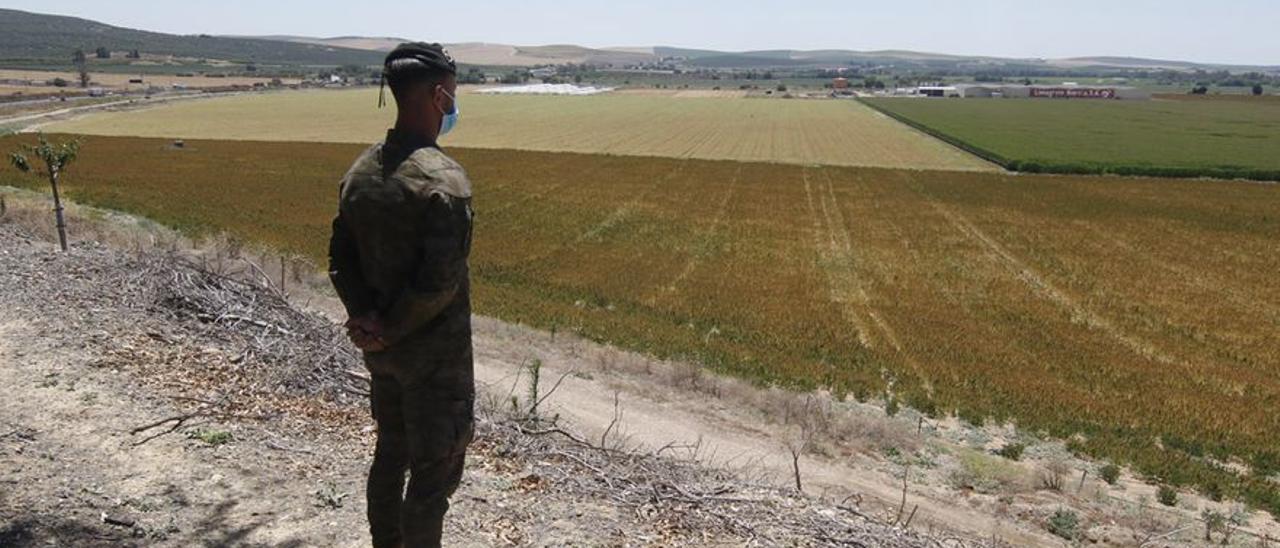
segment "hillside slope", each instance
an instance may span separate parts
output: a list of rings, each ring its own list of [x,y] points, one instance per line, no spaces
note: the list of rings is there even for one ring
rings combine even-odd
[[[40,14],[0,8],[0,59],[70,61],[73,51],[79,48],[90,54],[100,46],[115,52],[136,50],[144,54],[277,64],[326,65],[354,64],[363,65],[380,63],[382,56],[376,52],[331,46],[261,39],[175,35],[118,27],[80,18]]]
[[[341,380],[352,359],[351,349],[312,337],[340,331],[312,313],[287,312],[274,290],[213,273],[159,249],[130,254],[91,241],[78,241],[69,253],[60,253],[18,224],[0,222],[0,370],[0,382],[11,389],[0,404],[0,465],[7,487],[0,494],[0,546],[367,546],[362,483],[372,446],[371,419],[358,385]],[[912,548],[938,545],[924,531],[938,529],[922,511],[913,529],[878,522],[860,502],[797,493],[678,455],[689,449],[674,443],[655,452],[632,446],[621,429],[587,442],[568,425],[506,415],[505,386],[483,387],[478,406],[477,437],[469,452],[467,474],[453,500],[444,538],[450,546],[777,546],[866,546]],[[246,308],[280,329],[266,333],[243,322],[201,321],[193,311],[208,303]],[[495,365],[478,355],[481,373]]]

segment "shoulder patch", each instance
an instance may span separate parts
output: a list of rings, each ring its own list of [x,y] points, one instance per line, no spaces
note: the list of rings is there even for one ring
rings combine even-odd
[[[397,170],[395,175],[407,184],[411,184],[423,193],[439,192],[456,198],[471,199],[472,191],[470,181],[461,165],[438,149],[431,147],[416,150]]]

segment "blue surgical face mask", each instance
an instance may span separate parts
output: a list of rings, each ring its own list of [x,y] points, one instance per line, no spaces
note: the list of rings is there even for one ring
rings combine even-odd
[[[457,124],[460,112],[456,97],[448,92],[442,89],[442,91],[450,98],[453,103],[453,107],[452,112],[444,114],[441,123],[441,127],[438,135],[442,137],[452,131]]]

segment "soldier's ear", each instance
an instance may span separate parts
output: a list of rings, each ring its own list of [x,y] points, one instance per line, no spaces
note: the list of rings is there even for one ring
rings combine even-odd
[[[436,83],[431,85],[431,100],[432,102],[442,114],[447,113],[447,97],[442,83]]]

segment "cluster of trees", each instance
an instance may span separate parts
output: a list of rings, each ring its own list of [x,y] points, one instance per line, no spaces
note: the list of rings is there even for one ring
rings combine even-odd
[[[522,70],[518,70],[510,72],[501,75],[500,82],[504,84],[522,84],[526,83],[530,80],[531,75],[528,71]]]
[[[107,60],[111,59],[113,54],[111,50],[107,47],[99,46],[94,51],[95,58],[103,60]],[[141,52],[135,48],[125,53],[125,59],[141,59]],[[83,50],[77,50],[77,56],[83,56],[84,54]]]
[[[489,74],[476,67],[470,67],[457,75],[459,84],[482,84],[488,82]],[[521,68],[500,74],[498,81],[504,84],[521,84],[526,83],[532,78],[532,74],[527,70]],[[572,80],[579,83],[583,81],[583,75],[579,73],[571,76],[551,76],[543,79],[548,83],[565,83]]]
[[[1201,82],[1196,84],[1192,89],[1190,93],[1194,95],[1204,95],[1208,93],[1210,84]],[[1256,83],[1251,86],[1251,93],[1255,96],[1262,96],[1265,92],[1265,88],[1261,83]]]
[[[72,63],[77,73],[77,79],[81,88],[88,88],[91,83],[91,77],[88,71],[88,58],[86,53],[83,49],[77,48],[72,55]],[[112,53],[108,48],[100,46],[95,50],[94,54],[97,59],[111,59]],[[140,59],[142,54],[136,49],[129,51],[126,55],[126,59]],[[59,87],[65,87],[66,82],[60,78],[56,80],[55,85]]]
[[[457,80],[459,84],[481,84],[486,82],[486,74],[477,67],[469,67],[466,71],[460,72],[457,76]]]
[[[732,73],[732,79],[761,80],[771,80],[775,79],[775,75],[773,71],[758,71],[751,70],[744,72],[736,72]]]

